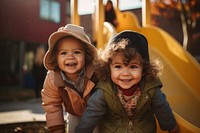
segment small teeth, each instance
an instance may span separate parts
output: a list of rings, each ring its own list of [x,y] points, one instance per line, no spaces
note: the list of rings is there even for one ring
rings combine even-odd
[[[123,79],[125,80],[120,80],[124,82],[129,82],[131,80],[129,79]]]
[[[66,66],[74,66],[78,64],[76,63],[70,63],[66,64]]]

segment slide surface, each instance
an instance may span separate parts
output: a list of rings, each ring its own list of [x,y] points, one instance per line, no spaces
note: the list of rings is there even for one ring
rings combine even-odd
[[[163,81],[163,86],[162,91],[165,93],[174,113],[178,124],[180,128],[180,133],[187,133],[189,132],[200,133],[200,65],[188,52],[184,50],[178,42],[172,37],[164,31],[156,27],[151,26],[143,28],[139,26],[138,21],[136,17],[133,13],[129,12],[118,12],[117,15],[119,22],[119,27],[117,27],[116,31],[119,32],[123,30],[128,30],[126,29],[137,31],[143,34],[147,37],[149,44],[150,53],[151,59],[159,58],[161,62],[164,66],[163,72],[161,78],[162,83]],[[159,132],[164,132],[159,129],[158,127]]]

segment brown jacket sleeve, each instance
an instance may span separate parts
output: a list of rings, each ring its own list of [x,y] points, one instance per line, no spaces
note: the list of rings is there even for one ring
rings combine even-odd
[[[51,128],[56,126],[65,128],[64,127],[64,118],[63,114],[62,99],[58,91],[58,87],[55,86],[54,81],[54,74],[56,74],[52,71],[49,71],[47,74],[47,75],[44,82],[42,92],[41,90],[42,100],[43,101],[42,106],[46,114],[46,118],[47,126],[50,130]]]

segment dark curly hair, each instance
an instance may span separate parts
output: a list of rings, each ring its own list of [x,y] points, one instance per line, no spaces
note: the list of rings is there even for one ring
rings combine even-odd
[[[135,48],[128,45],[128,39],[121,39],[121,41],[117,42],[119,44],[113,44],[115,45],[109,44],[103,49],[99,49],[98,53],[99,55],[99,69],[98,67],[99,74],[98,72],[99,78],[106,80],[105,79],[111,78],[110,77],[110,75],[104,75],[106,74],[104,73],[109,73],[110,74],[110,70],[109,66],[112,61],[113,56],[114,56],[118,53],[122,53],[124,56],[124,64],[126,65],[130,64],[128,63],[137,56],[140,56],[141,61],[140,63],[143,68],[143,79],[153,79],[157,78],[162,70],[162,66],[159,61],[159,60],[156,59],[150,62],[149,60],[142,58],[142,57],[139,51]]]

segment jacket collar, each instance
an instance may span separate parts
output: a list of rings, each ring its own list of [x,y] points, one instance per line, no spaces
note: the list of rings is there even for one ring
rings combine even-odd
[[[55,72],[54,82],[57,87],[62,87],[66,85],[65,81],[64,81],[60,72],[60,70],[56,71]],[[94,73],[94,69],[93,65],[90,65],[86,67],[86,76],[89,80],[91,78],[93,73]]]
[[[148,81],[142,80],[140,85],[141,91],[146,92],[155,87],[157,87],[161,88],[163,86],[162,83],[158,77],[157,79],[151,80],[146,80]]]

